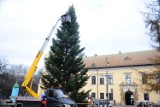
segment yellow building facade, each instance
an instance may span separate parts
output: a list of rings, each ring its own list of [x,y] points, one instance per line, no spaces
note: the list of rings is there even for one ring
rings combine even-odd
[[[117,105],[135,105],[139,102],[143,101],[148,102],[160,103],[160,94],[153,92],[148,92],[143,89],[144,88],[143,77],[144,72],[151,72],[154,68],[154,62],[149,59],[153,59],[159,54],[157,51],[153,50],[147,50],[145,51],[140,51],[124,53],[119,52],[118,54],[105,55],[97,56],[99,55],[90,56],[86,56],[83,58],[85,65],[86,68],[88,68],[88,72],[87,75],[91,77],[88,79],[87,84],[82,90],[91,90],[89,94],[94,98],[97,99],[107,99],[111,101],[113,103]],[[39,95],[43,93],[43,92],[39,87],[38,91]],[[107,95],[108,97],[105,96]]]
[[[158,93],[152,92],[148,92],[144,90],[144,86],[143,79],[144,72],[152,72],[154,68],[154,62],[150,60],[156,57],[155,56],[159,55],[160,54],[156,51],[152,50],[147,50],[149,51],[130,52],[126,53],[121,53],[109,55],[103,55],[101,56],[95,55],[91,57],[85,57],[84,60],[85,65],[86,63],[86,68],[88,68],[88,74],[90,77],[88,81],[86,86],[82,89],[87,90],[91,89],[90,96],[91,96],[97,99],[107,99],[111,101],[113,103],[117,105],[133,105],[137,104],[142,101],[145,102],[150,102],[159,103],[160,101],[160,96]],[[109,93],[107,94],[108,98],[106,97],[106,93]]]

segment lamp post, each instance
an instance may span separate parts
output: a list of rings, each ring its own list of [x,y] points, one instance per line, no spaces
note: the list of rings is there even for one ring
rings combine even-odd
[[[108,96],[109,98],[108,89],[108,70],[109,62],[107,61],[107,57],[106,60],[106,94],[107,106],[108,107]]]

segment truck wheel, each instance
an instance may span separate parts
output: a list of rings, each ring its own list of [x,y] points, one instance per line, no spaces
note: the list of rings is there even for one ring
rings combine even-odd
[[[17,103],[15,107],[23,107],[23,104],[21,103]]]

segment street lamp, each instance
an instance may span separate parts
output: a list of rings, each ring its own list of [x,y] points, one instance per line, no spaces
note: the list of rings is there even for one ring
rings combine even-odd
[[[106,94],[107,106],[108,107],[108,96],[109,98],[108,89],[108,70],[109,62],[107,61],[107,57],[106,60]]]

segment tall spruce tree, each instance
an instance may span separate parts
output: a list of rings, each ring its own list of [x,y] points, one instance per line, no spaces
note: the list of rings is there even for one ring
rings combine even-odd
[[[45,63],[46,73],[42,74],[42,80],[43,86],[41,87],[45,89],[52,86],[61,86],[61,88],[65,90],[66,94],[67,94],[73,99],[77,102],[84,102],[89,92],[89,90],[87,91],[82,90],[82,88],[88,83],[86,83],[89,77],[87,74],[88,70],[86,68],[85,70],[85,65],[83,61],[83,57],[84,53],[83,52],[84,50],[85,49],[80,47],[80,42],[79,37],[80,39],[78,28],[79,30],[79,26],[77,22],[76,21],[77,17],[76,19],[75,9],[73,5],[69,7],[67,14],[69,14],[71,17],[71,23],[62,23],[59,29],[57,29],[57,33],[56,34],[57,38],[52,40],[52,45],[50,49],[49,55],[46,59],[45,57]]]

